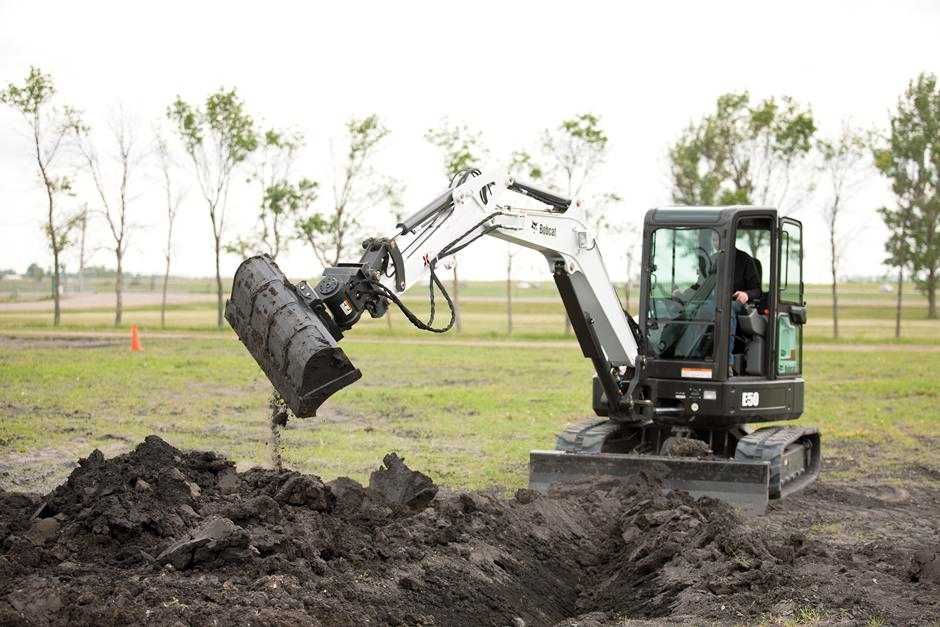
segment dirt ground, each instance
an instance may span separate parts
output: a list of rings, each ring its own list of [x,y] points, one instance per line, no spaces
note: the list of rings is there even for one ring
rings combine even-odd
[[[775,506],[765,517],[744,520],[722,503],[669,493],[645,478],[565,486],[543,496],[521,489],[514,497],[446,491],[390,453],[365,487],[344,477],[326,483],[312,475],[262,469],[238,473],[231,462],[210,452],[183,452],[152,435],[129,453],[109,459],[97,451],[81,461],[65,483],[45,496],[0,492],[0,624],[90,623],[223,624],[341,624],[606,625],[631,620],[677,622],[795,622],[926,623],[940,620],[940,558],[937,553],[940,492],[921,480],[907,489],[821,483]],[[938,480],[937,468],[919,468],[911,473],[935,473],[927,479]]]

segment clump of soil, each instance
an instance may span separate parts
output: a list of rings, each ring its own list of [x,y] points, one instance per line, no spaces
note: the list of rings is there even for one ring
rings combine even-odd
[[[0,492],[0,622],[161,623],[493,624],[614,623],[624,618],[712,621],[765,619],[800,601],[808,586],[834,578],[843,565],[801,533],[780,534],[746,526],[726,504],[664,491],[647,478],[561,486],[544,496],[522,489],[510,500],[494,494],[441,491],[428,477],[409,468],[396,454],[388,454],[366,487],[346,477],[325,483],[319,477],[288,471],[254,469],[238,474],[230,461],[212,453],[180,451],[153,435],[131,452],[108,460],[98,451],[83,460],[64,484],[45,497]],[[936,616],[936,607],[913,601],[937,593],[932,556],[922,555],[915,571],[904,571],[910,598],[893,595],[889,605],[872,593],[845,611],[844,618],[867,619],[879,612],[891,622],[920,622]]]

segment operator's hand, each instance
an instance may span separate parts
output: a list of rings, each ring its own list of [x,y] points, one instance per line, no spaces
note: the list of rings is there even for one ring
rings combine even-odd
[[[749,298],[746,292],[741,291],[737,291],[733,293],[732,298],[742,305],[746,304],[748,302]]]

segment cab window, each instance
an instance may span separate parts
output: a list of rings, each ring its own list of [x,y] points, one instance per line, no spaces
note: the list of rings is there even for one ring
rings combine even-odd
[[[782,222],[780,236],[780,270],[779,297],[781,302],[802,304],[802,252],[801,229],[799,223],[789,222]]]
[[[760,288],[762,293],[766,295],[769,291],[771,247],[771,226],[767,218],[753,218],[746,220],[741,220],[737,226],[735,246],[739,250],[748,254],[755,261],[755,269],[760,277]]]
[[[675,359],[712,360],[716,318],[715,295],[719,242],[718,232],[709,228],[659,228],[652,233],[649,277],[649,292],[646,331],[648,342],[657,358]]]
[[[794,376],[802,373],[802,344],[803,330],[802,325],[794,324],[790,316],[791,307],[803,305],[802,266],[802,251],[801,224],[789,218],[783,218],[780,222],[778,276],[779,304],[777,314],[777,376]]]

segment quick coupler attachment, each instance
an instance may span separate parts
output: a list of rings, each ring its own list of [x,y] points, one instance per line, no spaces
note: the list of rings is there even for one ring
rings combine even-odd
[[[362,377],[361,373],[337,345],[328,325],[300,295],[269,255],[258,255],[245,260],[236,271],[230,299],[226,303],[225,318],[291,410],[298,417],[314,416],[322,403],[334,393]]]

